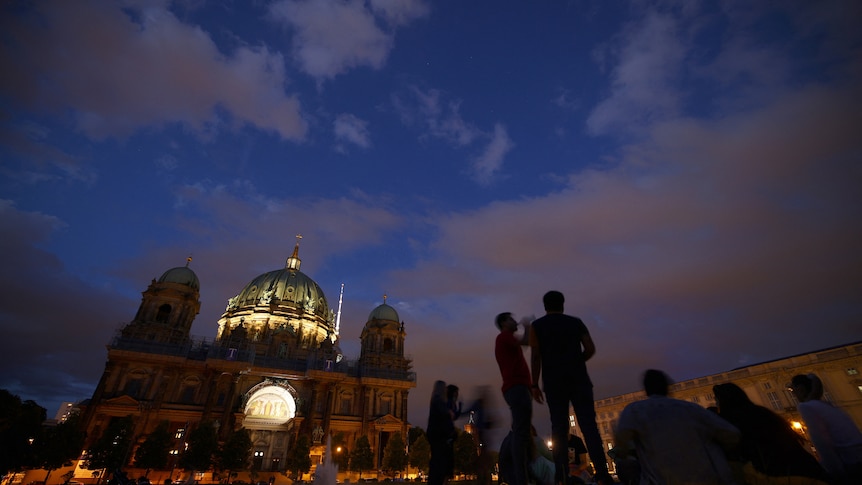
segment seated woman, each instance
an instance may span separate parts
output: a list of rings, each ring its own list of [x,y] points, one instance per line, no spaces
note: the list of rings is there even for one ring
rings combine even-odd
[[[808,429],[809,435],[819,456],[820,462],[826,470],[837,483],[857,484],[862,483],[862,434],[853,421],[845,412],[822,399],[823,392],[822,383],[815,374],[793,376],[791,387],[799,402],[797,407]]]
[[[771,410],[753,403],[740,387],[731,383],[714,386],[713,390],[718,407],[719,415],[741,430],[741,441],[739,451],[739,459],[744,465],[743,469],[746,483],[753,484],[826,484],[827,475],[814,456],[804,448],[804,439],[792,429],[789,423]]]

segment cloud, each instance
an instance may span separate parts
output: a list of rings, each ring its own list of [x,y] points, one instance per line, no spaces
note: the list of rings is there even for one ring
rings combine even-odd
[[[637,390],[637,377],[647,365],[665,369],[680,380],[730,369],[734,367],[859,340],[858,319],[862,312],[859,289],[862,200],[858,187],[862,179],[857,163],[860,145],[853,128],[862,125],[862,115],[855,108],[862,99],[858,82],[841,85],[813,85],[780,94],[766,107],[713,121],[679,118],[652,125],[649,136],[624,148],[615,162],[603,168],[572,172],[568,188],[537,197],[495,202],[482,208],[439,217],[436,237],[415,267],[391,272],[391,284],[402,290],[400,296],[422,309],[420,302],[434,302],[419,319],[425,331],[459,336],[447,355],[473,352],[471,345],[490,347],[492,316],[501,311],[541,314],[541,294],[555,288],[567,294],[569,311],[585,319],[600,349],[591,366],[598,397]],[[434,362],[436,378],[471,382],[456,364],[436,362],[433,349],[412,344],[417,361]],[[739,327],[745,328],[745,338],[739,338]]]
[[[618,53],[619,62],[613,69],[609,96],[595,106],[586,121],[588,131],[593,134],[605,134],[620,129],[629,131],[645,124],[665,120],[679,113],[679,95],[676,84],[686,52],[679,34],[677,22],[672,16],[654,11],[647,13],[641,22],[631,24],[621,36],[621,46]]]
[[[368,131],[367,122],[358,118],[354,115],[346,113],[342,113],[336,117],[333,125],[336,140],[348,142],[363,148],[368,148],[371,146],[370,135]]]
[[[426,2],[419,0],[371,0],[370,4],[373,11],[380,16],[386,19],[389,24],[395,26],[400,26],[405,25],[416,19],[426,16],[430,13],[430,9]]]
[[[71,4],[64,2],[38,4],[22,15],[5,17],[2,26],[6,33],[0,54],[0,65],[6,74],[0,84],[5,96],[28,108],[60,113],[71,108],[77,128],[91,138],[126,137],[144,127],[182,123],[205,137],[229,124],[235,127],[250,125],[289,140],[302,140],[307,130],[298,99],[285,93],[286,77],[282,55],[270,52],[266,47],[239,47],[229,56],[222,54],[207,33],[198,28],[181,22],[169,11],[155,4],[142,6],[130,5],[125,12],[117,2],[88,1]],[[220,119],[219,110],[225,110],[232,118]]]
[[[473,163],[473,169],[474,177],[480,185],[489,185],[501,168],[505,157],[514,146],[514,144],[509,137],[505,127],[501,123],[496,123],[492,139],[486,147],[484,151]]]
[[[331,79],[354,68],[361,67],[382,68],[394,44],[394,36],[377,25],[375,13],[385,18],[393,28],[402,26],[417,18],[427,15],[429,10],[424,2],[403,0],[376,1],[371,3],[370,11],[363,2],[346,2],[339,0],[296,1],[285,0],[273,3],[270,7],[270,14],[273,19],[289,27],[293,34],[293,56],[297,61],[302,71],[319,80]]]
[[[0,387],[18,395],[38,396],[37,402],[45,407],[47,401],[77,400],[92,393],[104,364],[105,354],[94,350],[107,343],[121,318],[126,315],[132,302],[118,295],[90,285],[66,271],[63,264],[56,255],[38,248],[66,227],[65,223],[50,215],[20,210],[11,201],[0,201],[0,227],[13,228],[0,241],[4,270],[0,276],[0,327],[4,333],[3,358],[0,362]],[[49,408],[49,416],[57,409]],[[98,312],[87,311],[97,308]]]

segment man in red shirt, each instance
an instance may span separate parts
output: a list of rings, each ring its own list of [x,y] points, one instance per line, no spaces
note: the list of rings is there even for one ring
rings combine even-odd
[[[495,356],[503,379],[502,391],[505,401],[509,405],[512,415],[511,436],[505,441],[509,445],[500,450],[501,454],[509,454],[510,460],[501,457],[501,461],[511,461],[511,472],[508,477],[503,477],[511,485],[527,485],[529,464],[533,454],[533,441],[531,435],[532,403],[531,387],[532,383],[530,370],[523,355],[522,347],[529,344],[529,319],[523,319],[524,332],[520,339],[514,335],[519,325],[508,311],[498,315],[494,321],[500,332],[495,341]]]

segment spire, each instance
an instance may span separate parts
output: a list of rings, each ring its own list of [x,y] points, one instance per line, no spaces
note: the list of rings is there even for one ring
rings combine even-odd
[[[387,296],[385,293],[383,296],[383,304],[386,304]]]
[[[191,261],[192,261],[192,257],[190,256],[187,257],[187,262],[185,267],[187,267],[188,268]]]
[[[300,264],[301,262],[298,256],[299,243],[302,238],[302,234],[298,234],[296,237],[297,240],[292,255],[287,259],[286,264],[286,269],[297,271],[300,269]]]
[[[342,283],[339,297],[338,308],[335,325],[335,335],[338,336],[340,329],[340,323],[342,307],[344,287],[344,283]]]

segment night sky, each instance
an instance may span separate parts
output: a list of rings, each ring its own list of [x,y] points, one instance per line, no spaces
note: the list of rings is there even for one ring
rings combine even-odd
[[[862,3],[857,1],[711,2],[682,1],[576,2],[366,0],[368,1],[6,1],[0,7],[0,330],[3,334],[0,386],[55,413],[60,402],[90,398],[104,367],[107,345],[116,330],[133,318],[149,281],[192,257],[191,267],[200,278],[202,307],[192,334],[213,339],[226,302],[259,274],[282,268],[300,233],[302,270],[321,285],[334,311],[344,283],[341,344],[348,358],[358,358],[360,330],[385,293],[404,321],[419,386],[410,393],[410,423],[425,427],[431,386],[437,378],[459,384],[466,404],[479,384],[491,385],[501,407],[499,374],[493,355],[495,314],[542,315],[541,295],[553,288],[567,295],[567,312],[583,317],[598,348],[589,364],[597,398],[638,390],[642,371],[657,367],[682,380],[862,339]],[[536,410],[539,431],[549,430],[543,405]]]

